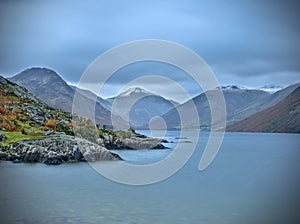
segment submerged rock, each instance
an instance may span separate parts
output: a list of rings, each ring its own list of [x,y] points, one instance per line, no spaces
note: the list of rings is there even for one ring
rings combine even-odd
[[[22,163],[22,160],[16,159],[11,162],[15,163]]]
[[[53,157],[51,158],[47,158],[44,162],[45,164],[50,165],[59,165],[63,163],[63,159],[60,157]]]

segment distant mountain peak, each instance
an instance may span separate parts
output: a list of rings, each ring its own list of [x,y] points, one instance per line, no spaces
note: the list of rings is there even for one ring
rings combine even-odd
[[[133,94],[139,94],[141,93],[149,95],[153,95],[154,94],[140,87],[134,87],[130,88],[118,95],[121,96],[129,96]]]
[[[49,68],[43,67],[30,67],[32,68],[28,68],[23,71],[24,72],[43,72],[44,74],[48,73],[50,74],[54,74],[58,75],[55,71]]]
[[[285,87],[278,85],[265,85],[259,89],[270,93],[274,93],[278,91],[283,89]]]
[[[217,89],[226,90],[245,90],[246,88],[242,86],[236,85],[227,85],[225,86],[217,87]]]
[[[227,85],[219,87],[217,87],[217,89],[226,90],[257,90],[265,91],[266,92],[271,93],[271,94],[283,89],[284,87],[284,86],[268,84],[269,85],[265,85],[259,88],[248,88],[238,85]]]
[[[42,80],[45,78],[50,79],[48,78],[54,79],[58,79],[62,80],[62,79],[55,71],[48,68],[42,67],[30,67],[32,68],[28,68],[11,78],[14,82],[22,81],[26,81],[26,79]]]
[[[42,70],[51,72],[55,72],[51,69],[46,67],[31,67],[26,69],[25,70],[25,71],[32,70]]]

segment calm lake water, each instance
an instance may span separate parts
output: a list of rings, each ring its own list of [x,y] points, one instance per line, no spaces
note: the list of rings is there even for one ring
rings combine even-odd
[[[8,162],[0,162],[0,223],[92,223],[112,223],[164,224],[189,223],[193,224],[212,223],[220,224],[225,223],[256,223],[300,223],[299,215],[300,201],[300,135],[291,134],[227,133],[218,155],[211,165],[205,171],[199,171],[198,166],[207,138],[208,133],[203,133],[196,150],[189,162],[178,172],[166,180],[155,184],[144,186],[131,186],[115,183],[103,177],[91,168],[87,163],[65,164],[58,166],[49,166],[42,164],[15,164]],[[164,150],[118,151],[122,157],[131,163],[140,164],[145,164],[158,161],[173,150]],[[179,135],[177,131],[169,131],[166,139],[176,142]],[[193,143],[186,143],[186,147],[191,147]],[[171,143],[167,145],[173,147],[176,143]]]

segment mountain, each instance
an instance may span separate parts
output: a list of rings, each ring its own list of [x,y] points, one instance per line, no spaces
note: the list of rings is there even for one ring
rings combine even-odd
[[[256,132],[285,132],[300,133],[300,85],[294,91],[285,98],[276,104],[249,117],[226,128],[229,131]]]
[[[168,100],[160,96],[145,90],[139,87],[135,87],[129,89],[124,92],[113,98],[107,99],[112,105],[117,105],[116,107],[112,107],[113,113],[123,118],[124,120],[128,120],[127,117],[129,117],[129,121],[131,126],[137,128],[148,128],[148,124],[151,118],[155,116],[161,116],[168,111],[178,105],[178,103],[173,101]],[[130,110],[128,112],[127,109],[129,106]]]
[[[272,94],[265,95],[265,96],[258,99],[254,102],[246,107],[242,108],[236,113],[229,117],[229,121],[228,123],[229,125],[241,120],[245,119],[245,118],[250,116],[261,111],[273,106],[281,101],[291,94],[294,90],[300,86],[299,82],[298,84],[294,84],[275,92]]]
[[[131,88],[130,88],[123,92],[118,95],[117,97],[133,97],[137,95],[141,95],[143,96],[150,95],[154,95],[150,92],[145,90],[145,89],[138,87],[133,87]],[[112,98],[109,99],[112,100],[116,97]]]
[[[207,96],[213,100],[218,92],[217,89],[202,93],[181,105],[173,101],[164,98],[139,87],[131,88],[127,90],[115,97],[105,100],[88,90],[81,89],[77,89],[73,86],[69,86],[56,72],[46,68],[32,68],[24,71],[10,79],[10,80],[23,86],[41,100],[40,103],[69,112],[72,110],[74,93],[77,92],[80,103],[76,108],[76,112],[89,118],[93,118],[92,111],[96,108],[95,118],[97,123],[103,125],[112,125],[111,117],[113,116],[114,120],[114,127],[121,129],[128,128],[124,121],[129,119],[130,126],[137,128],[149,128],[149,121],[156,116],[161,116],[169,129],[188,128],[199,128],[203,130],[210,130],[211,112]],[[300,83],[285,87],[268,85],[258,89],[249,89],[235,85],[224,86],[219,88],[223,93],[226,105],[227,119],[226,119],[228,130],[267,131],[284,131],[293,132],[298,130],[297,122],[292,119],[298,116],[298,107],[292,105],[290,109],[289,101],[295,100],[295,90],[297,93]],[[277,124],[273,123],[269,120],[274,126],[264,126],[264,120],[268,120],[265,113],[276,114],[269,117]],[[180,123],[180,118],[179,114],[186,111],[189,119],[183,124]],[[195,104],[198,113],[197,117],[189,116],[192,104]],[[293,116],[289,116],[287,111],[282,109],[285,105],[289,111],[292,111]],[[218,103],[214,100],[210,101],[214,107],[218,108]],[[282,129],[279,128],[281,122],[284,122],[290,126],[281,125]],[[195,124],[200,117],[200,127]],[[249,121],[245,121],[251,118],[254,123],[250,125]],[[262,116],[263,120],[261,120],[256,116]],[[270,108],[276,112],[271,113]],[[258,121],[262,126],[257,125]],[[162,126],[154,126],[159,128]]]
[[[181,128],[183,126],[183,128],[199,128],[199,127],[195,126],[197,118],[191,117],[189,122],[185,124],[180,125],[180,121],[178,111],[190,111],[193,104],[194,103],[197,109],[199,115],[200,123],[200,128],[206,130],[210,130],[211,115],[209,103],[206,96],[213,99],[219,91],[215,90],[210,90],[195,97],[183,104],[176,107],[165,114],[163,116],[167,125],[169,129],[177,128]],[[233,115],[237,113],[244,108],[249,106],[253,104],[261,99],[270,95],[270,94],[264,91],[260,90],[254,90],[242,88],[234,85],[235,86],[229,86],[221,87],[224,97],[226,105],[227,119],[227,123],[235,122]],[[216,103],[213,100],[212,103]]]
[[[75,89],[71,87],[54,71],[47,68],[43,68],[33,67],[25,70],[11,78],[10,80],[27,89],[34,95],[42,100],[50,106],[54,108],[62,109],[63,111],[70,112],[72,111],[73,99],[75,93]],[[81,113],[91,119],[94,115],[88,112],[93,110],[94,102],[88,95],[89,94],[87,91],[81,90],[78,95],[79,99],[82,104],[78,109],[78,113]],[[101,100],[99,96],[96,103],[95,108],[96,115],[95,116],[96,122],[100,124],[111,125],[111,115],[110,111],[103,106],[100,102]]]
[[[77,90],[80,94],[88,98],[93,100],[96,99],[96,102],[100,104],[102,106],[108,110],[110,110],[111,106],[111,103],[104,99],[98,96],[89,90],[83,89],[81,89],[73,85],[69,85],[73,90]]]
[[[272,91],[267,91],[243,88],[238,86],[227,86],[219,88],[222,90],[226,104],[227,118],[226,122],[228,127],[235,127],[234,124],[238,124],[238,122],[242,121],[258,113],[265,110],[269,112],[268,108],[272,108],[276,105],[282,102],[282,105],[285,105],[284,101],[297,89],[300,87],[299,83],[281,89],[278,87],[273,87],[281,90],[270,92]],[[213,99],[216,92],[216,90],[211,90],[197,96],[183,104],[176,107],[163,115],[163,117],[169,129],[186,128],[199,128],[199,127],[195,126],[197,118],[191,117],[189,122],[181,125],[178,112],[189,111],[193,102],[196,106],[200,119],[200,129],[205,130],[210,130],[211,120],[210,109],[206,95]],[[297,128],[292,125],[290,129],[284,128],[286,124],[282,124],[282,130],[279,128],[274,129],[274,131],[283,131],[285,130],[290,132],[297,131]],[[278,120],[278,124],[281,122],[291,123],[295,122],[293,116],[284,116],[285,119]],[[237,126],[242,130],[251,130],[244,127]],[[237,129],[229,128],[228,130],[239,130]],[[273,129],[266,128],[266,130],[273,131]],[[213,100],[211,104],[217,104]],[[250,127],[250,122],[246,124]],[[294,111],[298,111],[296,108]]]
[[[73,99],[74,91],[68,85],[57,73],[52,70],[45,68],[38,68],[37,67],[33,68],[27,69],[9,79],[19,85],[24,87],[29,90],[32,94],[36,96],[52,107],[57,108],[70,112]]]
[[[72,162],[106,160],[120,160],[121,158],[116,154],[109,151],[103,145],[80,138],[74,136],[73,128],[79,129],[85,132],[94,126],[89,125],[89,121],[82,118],[84,122],[78,123],[72,119],[71,114],[57,109],[52,108],[33,95],[26,89],[0,76],[0,160],[7,160],[15,162],[26,162],[30,163],[37,162],[42,162],[49,165],[57,165],[66,162]],[[79,150],[80,145],[84,151]]]

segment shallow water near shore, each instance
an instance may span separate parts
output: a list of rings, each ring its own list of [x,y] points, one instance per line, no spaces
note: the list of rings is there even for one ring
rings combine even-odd
[[[198,165],[209,133],[202,133],[193,156],[181,170],[169,178],[161,182],[145,186],[129,186],[113,182],[103,177],[90,167],[88,163],[65,164],[57,166],[49,166],[42,164],[14,164],[10,162],[0,161],[0,182],[1,186],[0,199],[0,223],[146,223],[189,223],[193,224],[210,223],[299,223],[298,210],[300,203],[300,140],[299,135],[295,134],[231,133],[227,133],[221,148],[216,158],[210,166],[204,171],[198,171]],[[172,149],[166,150],[136,150],[117,151],[123,158],[132,164],[147,164],[156,162],[170,154]],[[175,131],[167,131],[167,140],[175,142],[165,144],[170,148],[175,146],[179,132]],[[185,143],[187,147],[191,147],[193,143]],[[145,134],[150,134],[146,131],[139,131]]]

